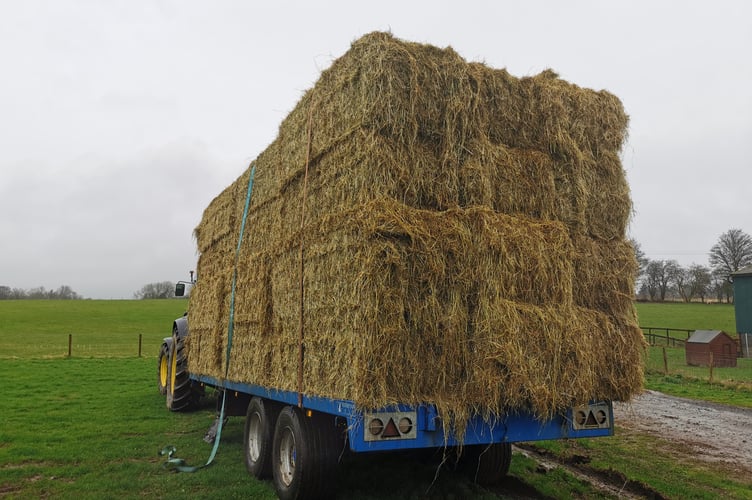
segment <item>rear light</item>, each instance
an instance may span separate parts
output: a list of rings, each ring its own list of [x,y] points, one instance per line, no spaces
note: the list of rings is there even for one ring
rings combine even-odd
[[[584,406],[572,408],[572,426],[575,430],[594,429],[601,429],[611,427],[611,415],[608,403],[597,403]]]
[[[417,412],[380,412],[378,413],[370,413],[364,414],[365,425],[364,440],[369,441],[404,439],[415,439],[417,436],[417,430],[415,424],[417,417]]]
[[[384,429],[384,425],[383,421],[378,418],[373,418],[368,424],[368,430],[370,434],[374,436],[378,436],[382,433]]]
[[[399,432],[402,434],[407,434],[411,432],[413,424],[412,420],[408,417],[404,417],[400,419],[398,426]]]

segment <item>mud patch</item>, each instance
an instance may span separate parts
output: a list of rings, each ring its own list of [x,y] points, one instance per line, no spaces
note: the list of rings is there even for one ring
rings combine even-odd
[[[620,498],[649,499],[662,500],[666,498],[649,486],[641,482],[628,479],[625,475],[618,471],[611,469],[606,470],[596,469],[589,466],[590,458],[579,454],[573,454],[566,456],[557,455],[534,445],[524,444],[515,445],[516,450],[538,461],[540,473],[544,473],[554,468],[562,468],[575,477],[590,484],[597,489]]]
[[[615,422],[617,426],[662,438],[676,444],[679,449],[685,449],[684,453],[694,459],[717,464],[732,472],[752,473],[752,410],[703,401],[693,400],[671,396],[655,391],[646,391],[629,403],[614,403]]]

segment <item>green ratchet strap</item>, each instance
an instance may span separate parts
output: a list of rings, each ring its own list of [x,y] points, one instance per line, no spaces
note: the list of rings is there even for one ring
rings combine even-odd
[[[200,466],[188,466],[184,459],[177,458],[173,458],[173,455],[176,451],[176,447],[172,445],[167,445],[159,453],[160,456],[168,455],[167,461],[163,464],[163,468],[174,470],[180,472],[195,472],[201,468]]]
[[[237,248],[236,249],[231,292],[230,308],[225,366],[225,374],[224,379],[226,382],[229,371],[230,356],[234,329],[234,311],[237,271],[239,256],[249,208],[255,174],[255,164],[251,169],[240,230]],[[207,462],[202,466],[188,466],[183,459],[172,457],[176,451],[176,447],[171,445],[165,446],[159,453],[160,456],[167,455],[168,458],[163,467],[180,472],[195,472],[202,468],[209,466],[213,461],[215,457],[219,446],[225,415],[226,390],[223,390],[222,404],[213,448]]]

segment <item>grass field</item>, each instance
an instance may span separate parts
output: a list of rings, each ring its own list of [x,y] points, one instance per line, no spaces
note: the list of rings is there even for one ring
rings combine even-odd
[[[673,303],[646,303],[638,302],[636,305],[640,327],[652,327],[697,330],[722,330],[735,336],[736,329],[734,311],[734,306],[730,304]],[[679,338],[687,338],[685,334]]]
[[[192,465],[202,465],[208,458],[211,447],[201,439],[216,414],[212,400],[197,411],[177,414],[166,411],[163,398],[156,392],[155,359],[123,358],[7,359],[0,361],[0,377],[5,383],[5,393],[0,403],[3,424],[0,428],[0,497],[17,498],[251,498],[277,498],[269,481],[257,481],[247,474],[243,460],[243,418],[231,418],[223,430],[221,445],[214,464],[196,473],[175,474],[162,467],[166,458],[158,456],[158,451],[168,443],[177,447],[176,455]],[[444,468],[437,477],[437,465],[423,463],[410,456],[377,456],[345,460],[340,472],[340,494],[342,498],[367,499],[438,498],[498,498],[497,494],[473,484],[465,475]],[[549,486],[552,490],[560,479],[552,476]],[[592,491],[587,485],[579,484],[578,489],[587,493]]]
[[[188,414],[171,414],[164,407],[164,401],[155,388],[155,364],[153,359],[96,358],[61,360],[1,360],[0,367],[5,393],[0,402],[3,424],[0,428],[0,495],[21,498],[162,498],[170,496],[200,498],[217,498],[217,490],[226,498],[276,498],[267,483],[248,483],[238,443],[242,438],[242,422],[231,422],[226,431],[227,444],[218,459],[218,467],[210,467],[198,474],[171,474],[161,468],[157,451],[168,443],[176,445],[185,458],[198,465],[208,457],[209,447],[199,439],[213,417],[213,411],[200,411]]]
[[[242,444],[243,418],[229,419],[215,464],[194,474],[176,474],[164,469],[157,451],[169,443],[178,447],[177,455],[193,465],[205,463],[211,449],[201,438],[215,416],[211,400],[202,409],[184,414],[169,413],[156,389],[156,353],[162,338],[170,334],[173,319],[183,314],[186,303],[181,300],[144,301],[0,301],[0,377],[6,392],[0,400],[0,497],[17,498],[159,498],[172,497],[209,498],[275,498],[271,483],[252,480],[244,469]],[[547,447],[562,455],[586,455],[594,466],[607,470],[618,470],[628,479],[645,482],[667,497],[748,498],[749,484],[725,477],[707,464],[682,463],[680,476],[665,473],[675,459],[669,445],[653,438],[628,434],[619,429],[612,438],[547,443]],[[498,498],[497,494],[473,484],[464,476],[443,467],[438,475],[436,465],[390,455],[346,459],[341,472],[341,498]],[[517,454],[512,466],[512,479],[549,498],[601,498],[601,494],[559,469],[543,474],[533,461]],[[720,394],[727,403],[744,405],[749,394],[744,386],[703,382],[703,371],[694,378],[673,371],[668,376],[650,371],[648,386],[663,385],[683,396],[706,398],[708,394]],[[693,328],[684,318],[699,314],[692,306],[640,304],[640,320],[651,316],[654,326]],[[720,317],[734,313],[730,307],[693,305],[713,316],[697,328],[725,328]],[[67,359],[67,334],[74,334],[73,357]],[[143,335],[143,358],[137,358],[138,333]]]
[[[139,334],[142,334],[142,350],[145,355],[155,355],[163,338],[171,335],[173,320],[183,314],[187,307],[187,301],[183,299],[169,300],[0,300],[0,358],[54,358],[66,357],[68,353],[68,336],[72,334],[72,356],[77,357],[129,357],[138,355]]]

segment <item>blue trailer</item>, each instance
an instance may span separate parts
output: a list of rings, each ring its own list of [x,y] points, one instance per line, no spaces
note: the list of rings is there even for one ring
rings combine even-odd
[[[397,404],[374,410],[359,409],[352,401],[313,396],[191,373],[184,352],[184,341],[188,334],[187,316],[174,321],[173,336],[164,339],[158,362],[158,385],[171,411],[187,410],[207,386],[223,392],[223,416],[245,416],[244,446],[246,466],[250,474],[261,479],[271,478],[280,499],[333,497],[339,457],[347,450],[354,453],[368,453],[415,449],[462,449],[461,459],[467,462],[476,482],[487,485],[500,481],[508,472],[511,458],[511,444],[515,442],[608,436],[613,434],[613,412],[611,401],[594,401],[584,406],[573,408],[542,422],[524,409],[487,417],[476,415],[471,418],[461,442],[440,417],[433,404],[410,405]]]

